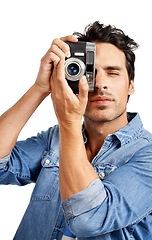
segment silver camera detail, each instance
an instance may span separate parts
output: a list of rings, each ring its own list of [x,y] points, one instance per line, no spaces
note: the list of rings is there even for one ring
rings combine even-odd
[[[78,85],[79,83],[79,79],[85,74],[88,81],[89,87],[89,91],[94,91],[94,87],[95,69],[95,43],[89,42],[80,42],[82,41],[75,43],[70,42],[66,42],[70,47],[71,57],[66,59],[65,64],[65,77],[69,85],[72,89],[75,94],[77,94],[79,91]]]

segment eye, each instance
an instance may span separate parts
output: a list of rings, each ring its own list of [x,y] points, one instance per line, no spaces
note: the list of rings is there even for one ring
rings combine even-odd
[[[119,72],[111,71],[110,71],[106,73],[109,75],[112,76],[119,76]]]

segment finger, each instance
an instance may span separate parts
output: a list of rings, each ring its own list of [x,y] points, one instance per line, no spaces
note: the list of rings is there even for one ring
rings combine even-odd
[[[79,92],[78,97],[81,103],[83,104],[87,104],[88,99],[88,95],[89,87],[86,76],[82,76],[79,81]]]
[[[61,49],[67,58],[70,57],[70,49],[69,45],[60,39],[57,39],[57,38],[53,40],[51,48],[54,46],[52,45],[56,45],[59,49],[60,47],[60,51]]]
[[[65,77],[65,61],[61,60],[57,66],[57,68],[55,70],[56,78],[54,82],[58,88],[62,95],[67,96],[71,95],[72,94],[73,96],[73,92],[68,83]]]
[[[55,67],[57,65],[60,60],[60,59],[57,55],[52,52],[48,52],[41,60],[41,64],[45,66],[46,68],[48,64],[52,64],[53,63]]]
[[[63,88],[67,88],[67,87],[69,88],[68,84],[65,78],[65,62],[66,61],[62,60],[58,63],[56,70],[56,79],[58,83],[59,85],[60,83],[60,86],[63,90]]]
[[[59,38],[63,41],[77,42],[78,42],[78,39],[72,35],[69,35],[67,36]]]
[[[60,87],[61,85],[64,80],[65,76],[64,71],[64,66],[63,68],[64,62],[64,60],[60,60],[57,65],[56,68],[54,68],[52,75],[53,80],[53,84],[56,84],[56,86],[60,84]]]
[[[59,61],[57,63],[61,60],[64,60],[65,58],[65,53],[56,45],[52,45],[50,54],[50,58],[53,59],[55,58],[56,59],[54,60],[59,59]]]

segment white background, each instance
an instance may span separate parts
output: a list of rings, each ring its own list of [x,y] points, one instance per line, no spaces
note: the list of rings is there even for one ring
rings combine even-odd
[[[50,46],[52,41],[55,37],[59,37],[71,34],[75,31],[83,32],[86,25],[98,19],[101,23],[114,25],[118,28],[122,29],[129,36],[139,43],[140,47],[136,52],[136,71],[135,84],[136,92],[130,99],[128,106],[128,111],[138,111],[143,121],[145,128],[152,132],[152,115],[151,110],[152,98],[152,63],[151,59],[152,51],[152,24],[151,1],[127,0],[129,1],[117,0],[98,0],[88,1],[78,0],[74,1],[66,0],[45,0],[41,1],[37,0],[1,0],[0,3],[0,115],[9,108],[23,95],[34,82],[36,78],[41,58]],[[34,184],[23,187],[11,186],[0,186],[0,240],[11,240],[13,237],[28,204]],[[19,139],[23,139],[36,134],[42,130],[46,130],[50,126],[54,125],[57,122],[53,110],[50,97],[48,97],[36,111],[20,134]]]

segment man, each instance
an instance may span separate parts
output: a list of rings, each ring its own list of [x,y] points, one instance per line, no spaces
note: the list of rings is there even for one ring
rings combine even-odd
[[[120,30],[110,26],[105,26],[96,22],[86,28],[84,35],[78,34],[79,40],[96,42],[96,55],[95,64],[96,72],[94,92],[88,92],[88,84],[85,76],[81,77],[79,84],[79,95],[74,95],[65,78],[64,69],[65,57],[70,57],[70,48],[64,41],[78,42],[76,38],[72,36],[53,40],[51,47],[42,59],[40,68],[36,82],[17,104],[2,116],[0,120],[1,129],[0,133],[1,139],[0,143],[1,171],[0,180],[2,184],[15,184],[22,185],[32,182],[36,182],[30,203],[14,238],[15,240],[30,239],[34,240],[61,239],[67,226],[78,239],[102,239],[106,240],[141,239],[148,240],[152,238],[152,206],[151,202],[152,196],[152,135],[144,129],[138,113],[127,113],[126,109],[129,96],[134,93],[134,66],[135,56],[133,51],[138,45]],[[49,96],[50,90],[54,108],[59,124],[45,132],[21,142],[16,142],[19,133],[29,118],[44,98]],[[52,70],[52,63],[55,68]],[[81,126],[84,115],[84,122]]]

